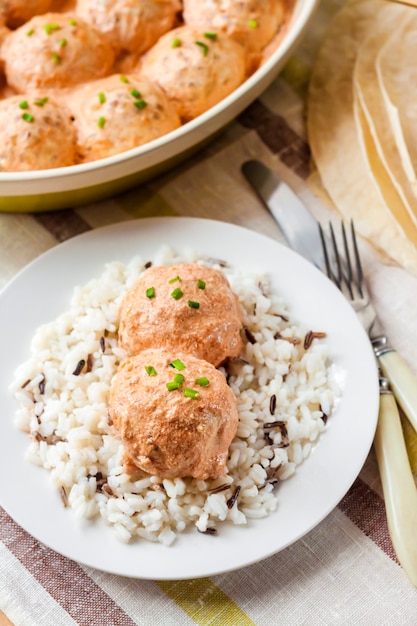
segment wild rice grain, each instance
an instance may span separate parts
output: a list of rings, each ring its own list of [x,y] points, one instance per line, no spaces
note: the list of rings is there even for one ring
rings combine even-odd
[[[83,359],[81,359],[78,363],[75,369],[72,373],[74,376],[78,376],[82,371],[85,365],[85,360]]]
[[[240,486],[237,486],[230,499],[228,499],[226,503],[228,508],[228,509],[232,509],[238,498],[241,488]]]

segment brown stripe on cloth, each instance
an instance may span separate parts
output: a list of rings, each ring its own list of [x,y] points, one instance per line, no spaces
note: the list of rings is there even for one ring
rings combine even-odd
[[[382,550],[392,559],[398,563],[389,534],[384,503],[382,499],[358,477],[355,482],[339,504],[338,507],[352,522]]]
[[[33,213],[32,217],[37,221],[56,238],[58,242],[62,242],[72,237],[88,231],[92,229],[90,225],[84,220],[72,209],[67,209],[58,211]]]
[[[282,116],[273,113],[268,109],[257,99],[238,117],[238,121],[247,128],[255,130],[263,142],[274,154],[278,155],[282,162],[302,179],[306,179],[310,172],[310,150],[308,145],[303,139],[299,137]]]
[[[135,626],[135,622],[95,583],[89,577],[77,563],[62,556],[42,544],[32,537],[15,523],[5,511],[0,506],[0,538],[10,551],[43,587],[67,612],[74,619],[78,626]]]

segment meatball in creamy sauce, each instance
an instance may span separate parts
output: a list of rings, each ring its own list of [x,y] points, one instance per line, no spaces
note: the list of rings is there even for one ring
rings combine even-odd
[[[45,13],[50,10],[55,0],[0,0],[0,20],[4,22],[9,28],[15,28],[21,25],[33,17],[37,15]]]
[[[0,171],[29,171],[35,169],[49,169],[75,164],[76,142],[75,130],[68,110],[52,98],[44,96],[43,92],[32,92],[31,94],[15,96],[0,101]]]
[[[109,399],[109,418],[124,447],[126,464],[135,466],[151,474],[169,478],[186,476],[204,480],[221,476],[225,471],[229,445],[236,433],[238,422],[237,401],[223,374],[212,365],[191,355],[174,350],[150,349],[124,361],[112,382]]]
[[[88,84],[67,95],[67,104],[72,114],[77,134],[77,162],[88,162],[114,155],[144,144],[180,127],[180,120],[175,108],[158,85],[138,76],[117,74]]]
[[[246,78],[245,52],[242,46],[220,33],[204,32],[188,26],[183,26],[169,32],[158,41],[144,57],[139,67],[140,74],[156,81],[175,105],[183,122],[190,121],[215,105],[236,89]]]
[[[203,31],[210,30],[223,33],[232,39],[240,43],[246,50],[248,67],[251,72],[260,61],[262,50],[273,38],[284,21],[286,10],[285,0],[246,0],[237,2],[233,0],[183,0],[183,14],[184,22],[192,27]]]
[[[242,325],[242,314],[240,305],[225,276],[221,271],[198,264],[178,264],[180,265],[152,267],[146,270],[141,277],[127,292],[121,304],[120,313],[119,343],[131,356],[152,347],[163,348],[169,350],[179,350],[205,360],[217,366],[226,358],[239,355],[243,346],[240,332]]]
[[[1,52],[8,84],[19,93],[23,93],[40,88],[64,88],[95,79],[109,74],[114,62],[114,54],[110,45],[99,31],[74,14],[48,13],[33,18],[7,36],[2,46]]]
[[[178,14],[181,9],[181,2],[177,0],[77,0],[76,12],[86,21],[100,30],[113,47],[117,54],[124,51],[140,55],[156,43],[160,36],[175,26]]]

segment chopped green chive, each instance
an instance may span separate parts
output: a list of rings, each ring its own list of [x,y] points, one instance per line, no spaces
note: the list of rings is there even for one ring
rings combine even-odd
[[[203,290],[204,288],[205,290],[206,284],[203,280],[202,280],[199,279],[197,283],[198,288]]]
[[[250,20],[248,23],[248,25],[252,28],[257,28],[258,26],[258,22],[255,20]]]
[[[44,97],[39,99],[35,101],[34,100],[34,105],[39,106],[44,106],[48,101],[48,97]]]
[[[203,54],[203,56],[206,56],[208,52],[209,49],[207,45],[203,42],[199,41],[195,41],[196,45],[200,46],[202,50]]]
[[[171,294],[171,295],[175,300],[179,300],[183,295],[183,293],[180,288],[176,288]]]
[[[136,101],[135,100],[134,105],[139,109],[143,109],[147,106],[147,102],[145,100],[141,99]]]
[[[149,377],[150,376],[155,376],[158,374],[153,366],[145,366],[145,369]]]
[[[132,88],[130,92],[133,97],[139,99],[141,96],[140,92],[135,88]]]
[[[153,287],[151,287],[146,290],[146,297],[149,298],[153,298],[155,295],[155,288]]]
[[[197,378],[195,381],[198,385],[203,387],[205,386],[209,386],[210,382],[209,381],[206,377],[200,377],[202,378]]]
[[[77,21],[73,18],[72,17],[69,21],[70,25],[74,26],[77,25]]]
[[[187,397],[194,399],[196,399],[200,393],[196,390],[188,388],[184,388],[184,396]]]
[[[106,101],[106,97],[104,93],[102,92],[101,91],[98,95],[99,102],[102,104],[104,104]]]
[[[120,75],[120,78],[121,82],[125,83],[129,83],[129,81],[127,77],[123,75]]]
[[[210,32],[206,32],[205,34],[204,32],[204,37],[205,37],[211,40],[216,40],[218,35],[217,34],[217,33]]]
[[[106,118],[104,117],[100,117],[97,123],[99,128],[103,128],[106,122]]]
[[[184,380],[184,376],[181,374],[176,374],[174,377],[174,382],[178,384],[182,384]]]
[[[22,119],[27,122],[33,122],[34,120],[34,116],[29,113],[23,113],[22,115]]]
[[[172,284],[176,282],[181,282],[181,278],[178,276],[176,276],[176,277],[170,280],[169,279],[169,284]]]
[[[188,301],[188,306],[193,309],[199,309],[200,304],[199,303],[199,302],[192,301]]]
[[[25,100],[19,103],[19,107],[24,110],[29,108],[29,105],[27,101]]]
[[[180,386],[180,384],[174,381],[173,381],[166,383],[166,386],[169,391],[178,390]]]
[[[31,29],[28,31],[27,31],[26,35],[29,37],[33,35],[35,31],[35,29],[31,28],[33,29]]]
[[[49,24],[45,24],[44,27],[45,32],[49,35],[53,32],[57,30],[60,30],[61,27],[58,24],[54,23],[47,23]]]
[[[176,48],[181,46],[181,40],[179,38],[175,38],[172,43],[172,48]]]
[[[180,371],[184,370],[186,367],[182,362],[180,359],[176,359],[169,364],[169,366],[174,368]]]
[[[51,56],[57,65],[61,63],[61,59],[57,53],[53,52],[52,51]]]
[[[64,47],[67,46],[67,42],[68,43],[66,38],[63,38],[60,42],[60,47]]]

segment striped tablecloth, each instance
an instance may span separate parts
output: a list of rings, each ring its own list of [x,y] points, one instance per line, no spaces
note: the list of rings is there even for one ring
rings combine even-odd
[[[272,557],[239,571],[198,580],[162,582],[129,579],[100,572],[73,562],[49,549],[30,536],[0,508],[0,626],[11,623],[17,626],[64,626],[74,624],[85,626],[181,625],[256,626],[283,624],[288,625],[417,626],[417,593],[396,560],[388,534],[380,483],[374,455],[372,450],[362,471],[345,497],[326,519],[301,540]],[[327,0],[321,6],[302,44],[274,84],[209,146],[183,165],[146,185],[101,203],[72,210],[33,214],[0,214],[0,287],[4,286],[23,266],[46,250],[75,235],[107,224],[154,215],[176,215],[212,218],[240,224],[282,241],[279,229],[247,187],[240,173],[241,163],[249,157],[260,158],[275,169],[300,195],[318,218],[326,219],[332,214],[326,202],[313,195],[309,152],[304,127],[306,91],[311,63],[329,17],[340,6],[340,0]],[[415,353],[417,346],[417,279],[400,268],[384,265],[369,247],[365,247],[366,264],[380,315],[392,342],[416,372]]]

